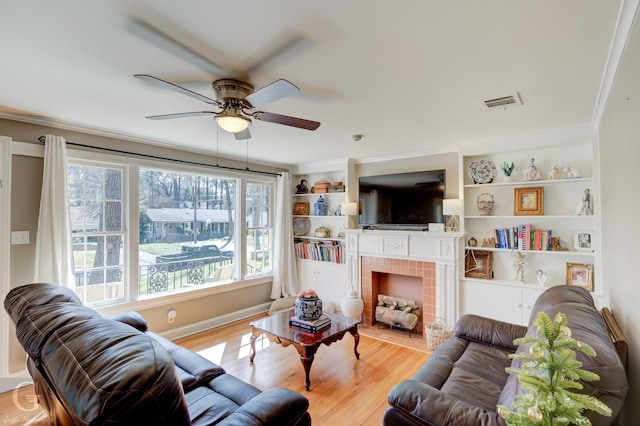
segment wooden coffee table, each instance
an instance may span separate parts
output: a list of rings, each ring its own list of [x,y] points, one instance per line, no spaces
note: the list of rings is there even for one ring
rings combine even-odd
[[[310,385],[309,375],[315,354],[321,344],[330,345],[334,342],[341,340],[348,331],[354,337],[354,351],[356,359],[360,359],[357,347],[359,342],[358,325],[360,321],[336,314],[325,313],[331,318],[331,324],[317,332],[313,332],[289,325],[289,320],[294,313],[292,309],[250,323],[251,328],[250,349],[250,363],[253,363],[256,354],[255,345],[255,340],[263,333],[272,341],[285,347],[290,345],[294,346],[300,355],[300,359],[305,371],[305,388],[308,392]]]

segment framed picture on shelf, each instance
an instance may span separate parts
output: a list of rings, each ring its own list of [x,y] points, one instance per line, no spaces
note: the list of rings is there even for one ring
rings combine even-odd
[[[525,215],[544,215],[544,187],[526,187],[522,188],[514,188],[514,216]]]
[[[589,291],[593,291],[593,264],[570,263],[566,263],[566,284],[576,286],[583,287]]]
[[[492,262],[493,260],[493,252],[485,250],[467,250],[465,254],[465,277],[489,279],[493,278]]]
[[[309,213],[309,202],[295,202],[294,206],[294,210],[293,214],[296,215],[308,215]]]
[[[574,249],[577,251],[590,251],[588,252],[594,251],[593,238],[593,234],[591,231],[581,230],[574,233]]]

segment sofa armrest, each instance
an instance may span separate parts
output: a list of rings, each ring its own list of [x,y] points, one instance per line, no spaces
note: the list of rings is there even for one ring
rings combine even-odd
[[[505,426],[504,420],[497,415],[497,410],[488,411],[480,407],[467,403],[424,383],[414,380],[405,380],[393,387],[388,396],[388,401],[391,407],[399,412],[408,420],[417,424],[426,424],[435,426],[446,425],[481,424],[485,426]]]
[[[224,419],[219,425],[231,426],[272,425],[295,425],[310,424],[310,417],[307,412],[309,405],[308,399],[302,395],[294,391],[283,388],[271,388],[257,395],[250,400]]]
[[[527,327],[515,324],[500,321],[472,314],[465,314],[457,321],[455,329],[455,335],[462,338],[472,341],[503,348],[514,352],[518,347],[512,342],[517,338],[524,337],[527,331]]]
[[[220,366],[212,362],[198,354],[178,345],[163,337],[153,332],[146,332],[149,336],[162,345],[165,350],[170,354],[176,366],[188,374],[179,374],[185,393],[202,383],[207,382],[225,373],[225,370]]]
[[[117,321],[127,324],[143,332],[148,331],[148,325],[146,321],[138,312],[134,311],[126,311],[120,313],[109,316],[108,318]]]

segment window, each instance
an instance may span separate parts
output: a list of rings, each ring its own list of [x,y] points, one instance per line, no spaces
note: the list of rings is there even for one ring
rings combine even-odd
[[[169,169],[151,164],[144,167],[133,164],[114,165],[109,163],[69,159],[68,178],[76,276],[76,291],[84,303],[95,306],[120,303],[141,298],[149,298],[272,274],[273,242],[272,214],[275,179],[271,177],[244,177],[240,174],[211,174],[202,168]],[[128,196],[126,190],[130,185],[138,190]],[[237,213],[241,207],[245,210],[244,220]]]
[[[76,284],[76,292],[83,302],[94,305],[125,298],[124,275],[124,251],[127,241],[127,235],[124,229],[124,172],[122,168],[81,164],[70,164],[68,168],[69,205],[71,218]]]
[[[255,182],[249,181],[246,185],[246,245],[247,267],[247,276],[254,276],[268,274],[272,273],[273,244],[272,211],[272,196],[274,185],[265,183]]]
[[[139,174],[139,296],[156,295],[214,282],[232,280],[235,276],[235,247],[236,197],[237,179],[218,176],[189,174],[164,170],[141,168]]]

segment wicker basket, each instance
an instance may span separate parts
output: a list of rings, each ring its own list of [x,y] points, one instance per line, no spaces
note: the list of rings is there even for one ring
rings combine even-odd
[[[453,335],[453,330],[447,330],[447,326],[445,320],[442,318],[438,318],[432,323],[426,325],[427,348],[430,350],[435,350],[446,340]]]

